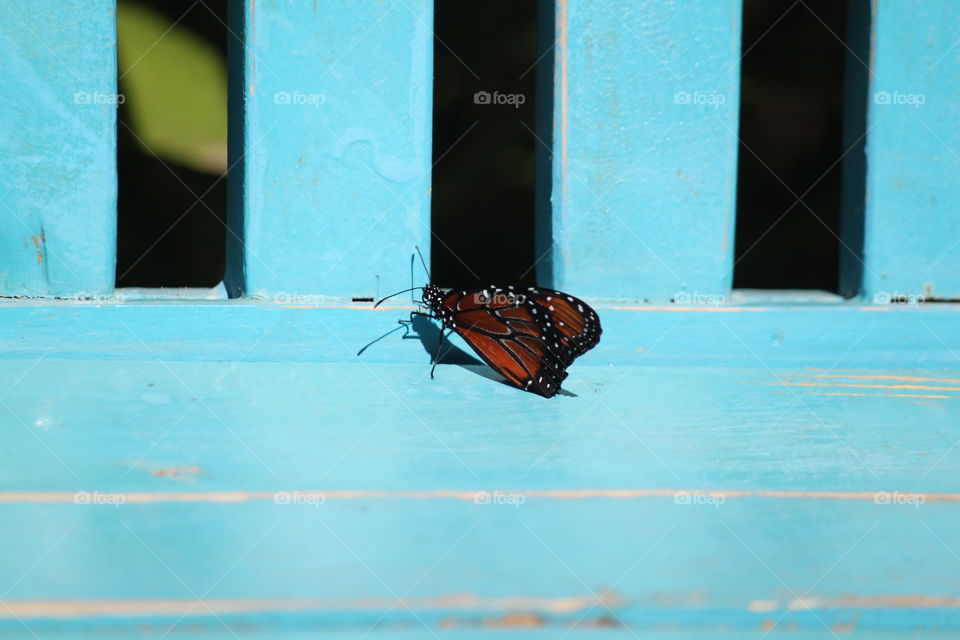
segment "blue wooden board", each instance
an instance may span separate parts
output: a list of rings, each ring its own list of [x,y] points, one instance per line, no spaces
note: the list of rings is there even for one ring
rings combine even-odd
[[[321,504],[278,504],[271,499],[221,504],[170,502],[141,505],[35,504],[3,505],[2,539],[19,553],[4,559],[3,575],[22,578],[5,594],[5,605],[40,628],[57,622],[58,610],[76,618],[117,619],[118,626],[162,620],[216,624],[215,615],[256,625],[349,626],[362,630],[377,623],[441,625],[446,618],[468,625],[507,615],[532,614],[554,626],[606,618],[638,630],[661,627],[761,629],[765,621],[814,631],[845,624],[867,629],[960,629],[960,588],[955,584],[958,504],[884,505],[872,501],[729,499],[722,504],[679,504],[670,496],[635,500],[530,498],[521,504],[477,504],[470,500],[328,500]],[[0,613],[0,628],[18,626],[12,615]],[[188,610],[198,597],[210,606]]]
[[[418,243],[429,256],[432,65],[432,4],[429,0],[339,3],[246,1],[236,7],[235,28],[245,39],[244,46],[236,46],[230,61],[235,82],[231,103],[232,165],[236,172],[231,198],[228,278],[231,294],[271,298],[281,294],[305,296],[378,296],[410,286],[410,273],[406,259]]]
[[[868,299],[880,302],[899,297],[960,298],[960,211],[955,204],[960,186],[960,124],[957,117],[957,87],[960,82],[960,52],[955,45],[960,36],[960,5],[951,0],[906,0],[898,2],[874,2],[872,77],[867,127],[867,199],[864,259],[864,291]]]
[[[28,3],[5,3],[0,9],[0,57],[4,62],[4,99],[0,101],[0,296],[71,296],[102,293],[113,289],[116,247],[116,109],[121,96],[117,95],[115,1],[89,2],[83,0],[39,0]]]
[[[12,576],[0,613],[0,630],[23,630],[19,618],[41,633],[163,631],[175,622],[178,633],[225,633],[220,620],[249,635],[339,630],[346,637],[424,632],[466,634],[497,627],[563,634],[572,624],[589,625],[570,635],[678,631],[733,637],[779,632],[901,634],[924,630],[959,631],[960,467],[960,309],[949,305],[862,307],[848,304],[718,307],[597,306],[604,324],[604,340],[572,366],[566,395],[547,400],[498,384],[461,355],[428,378],[428,356],[419,339],[392,333],[357,357],[356,350],[393,327],[410,309],[399,306],[374,311],[358,305],[273,305],[219,301],[188,304],[141,301],[118,305],[0,304],[0,451],[0,549],[0,576]],[[437,336],[420,324],[427,344]]]
[[[683,295],[719,296],[727,294],[732,280],[732,268],[737,146],[741,0],[701,0],[675,3],[592,0],[562,0],[556,3],[556,42],[553,90],[553,208],[550,231],[539,235],[538,257],[552,249],[552,258],[540,262],[539,282],[588,295],[620,299],[667,301]]]
[[[587,623],[570,628],[535,624],[527,615],[513,619],[494,619],[465,628],[450,620],[450,626],[428,631],[422,624],[384,625],[365,630],[317,628],[285,631],[281,637],[288,640],[315,640],[319,635],[334,640],[360,640],[365,637],[374,640],[408,640],[412,638],[434,637],[449,640],[495,640],[518,637],[531,640],[555,640],[560,637],[572,640],[611,640],[643,638],[643,640],[701,640],[706,637],[722,640],[756,640],[761,637],[770,639],[809,640],[834,637],[825,628],[818,631],[799,631],[795,625],[769,631],[762,627],[745,631],[726,628],[701,629],[693,632],[661,629],[638,632],[605,624],[598,625]],[[266,630],[250,624],[191,625],[175,626],[165,637],[180,640],[220,639],[225,640],[271,640],[280,636],[275,628]],[[834,634],[842,638],[868,638],[880,640],[902,640],[906,638],[933,637],[953,638],[950,632],[902,631],[857,630],[855,625],[837,625]],[[120,632],[110,629],[109,640],[141,640],[145,637],[158,637],[166,631],[170,624],[140,624],[136,631]],[[60,640],[88,639],[92,636],[90,631],[71,631],[60,629],[44,629],[43,639]],[[22,628],[10,631],[10,638],[35,638],[30,629]],[[104,634],[104,628],[95,629]]]

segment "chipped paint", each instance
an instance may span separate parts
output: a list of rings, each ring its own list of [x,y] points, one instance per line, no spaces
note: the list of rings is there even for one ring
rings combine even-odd
[[[176,466],[174,467],[152,470],[151,474],[158,477],[173,477],[175,478],[184,475],[194,475],[203,472],[200,466]]]
[[[748,603],[748,609],[749,611],[758,613],[774,611],[778,608],[778,602],[775,600],[753,600]]]
[[[840,392],[809,392],[809,395],[840,396],[867,397],[892,397],[913,398],[936,399],[951,399],[956,397],[954,396],[927,394],[907,394],[885,393],[878,393],[874,394],[866,393]]]
[[[249,25],[249,41],[247,45],[248,50],[254,53],[257,49],[256,40],[256,0],[250,0]],[[250,55],[251,74],[250,77],[250,85],[249,89],[251,96],[255,96],[256,92],[256,69],[257,55]]]
[[[214,615],[279,612],[390,610],[395,608],[417,610],[505,611],[496,626],[508,627],[539,626],[533,622],[542,620],[538,613],[559,614],[572,614],[588,611],[595,607],[615,607],[624,604],[620,597],[599,597],[591,595],[553,598],[520,596],[496,597],[490,598],[467,594],[431,597],[314,599],[290,598],[203,599],[204,610]],[[6,600],[0,610],[0,619],[48,619],[121,616],[126,617],[186,616],[197,607],[197,599],[89,600]]]
[[[945,378],[923,377],[896,375],[875,375],[853,374],[831,374],[827,373],[821,374],[807,374],[803,373],[797,374],[791,374],[780,374],[786,377],[798,376],[824,378],[874,379],[883,380],[894,380],[912,382],[932,382],[960,384],[960,378]]]
[[[891,608],[950,609],[960,609],[960,596],[904,595],[857,596],[850,595],[831,598],[805,597],[790,601],[787,610],[832,609],[848,608],[859,609]]]
[[[546,626],[547,622],[545,618],[535,613],[507,613],[499,617],[487,619],[483,621],[483,626],[490,628],[533,628]]]
[[[481,620],[482,626],[492,628],[532,628],[546,626],[545,614],[558,615],[585,614],[597,607],[606,609],[624,606],[624,599],[617,597],[577,596],[562,598],[534,597],[530,596],[482,597],[470,594],[458,594],[432,597],[388,598],[263,598],[203,599],[204,609],[214,616],[225,615],[282,612],[377,611],[394,609],[446,611],[504,611],[498,616]],[[197,606],[196,599],[146,599],[100,600],[45,599],[41,600],[6,600],[0,610],[0,619],[66,619],[112,617],[180,617],[190,614]],[[752,612],[761,612],[751,607],[757,602],[764,602],[764,611],[807,611],[837,609],[867,610],[872,609],[896,609],[945,610],[960,609],[960,598],[951,596],[901,595],[878,596],[843,596],[832,598],[805,597],[783,602],[771,601],[752,601],[745,607]],[[623,626],[613,617],[603,616],[593,620],[579,621],[571,627],[601,627],[614,628]],[[453,629],[462,625],[461,619],[446,616],[437,622],[439,628]],[[774,628],[773,619],[765,619],[760,625],[767,630]],[[770,602],[775,605],[771,608],[766,608]]]
[[[45,252],[45,236],[43,232],[30,237],[36,250],[36,259],[38,266],[43,263]]]
[[[607,307],[614,310],[629,311],[656,311],[679,312],[731,313],[746,312],[755,312],[768,311],[771,309],[764,307],[737,307],[715,306],[611,306]]]
[[[887,385],[879,384],[847,383],[794,382],[781,381],[775,382],[741,382],[738,384],[755,385],[788,386],[809,387],[826,387],[859,388],[891,389],[904,390],[909,389],[916,390],[949,391],[960,391],[960,387],[949,387],[926,385],[900,384]]]

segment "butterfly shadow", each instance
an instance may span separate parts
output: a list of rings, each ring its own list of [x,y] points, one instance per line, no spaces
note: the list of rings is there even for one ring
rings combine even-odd
[[[480,376],[507,386],[513,389],[517,389],[506,378],[496,372],[485,363],[447,340],[446,336],[441,340],[441,329],[427,317],[423,315],[413,315],[409,324],[416,335],[403,335],[404,339],[419,339],[425,351],[437,365],[458,365]],[[576,397],[577,395],[560,388],[559,395]]]
[[[419,339],[424,349],[436,365],[458,365],[478,375],[513,388],[505,378],[491,369],[487,364],[450,342],[445,336],[441,341],[441,329],[427,317],[422,315],[414,315],[410,322],[410,326],[413,330],[415,335],[405,335],[404,339]]]
[[[441,329],[436,325],[425,315],[413,314],[410,320],[401,320],[400,325],[382,335],[361,348],[357,354],[359,356],[372,346],[403,328],[405,331],[401,339],[408,340],[419,340],[424,349],[431,359],[431,363],[435,362],[439,365],[457,365],[487,379],[515,389],[516,387],[482,361],[447,340],[446,336],[441,340]],[[564,389],[560,389],[558,395],[576,397],[576,395]]]

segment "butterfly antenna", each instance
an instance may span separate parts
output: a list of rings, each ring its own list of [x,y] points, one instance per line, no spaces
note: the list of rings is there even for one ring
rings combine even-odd
[[[429,270],[426,265],[425,261],[421,252],[419,246],[415,245],[416,251],[420,258],[421,263],[423,266],[427,275],[429,282],[432,282],[432,277]]]
[[[375,303],[373,308],[376,308],[387,299],[394,297],[398,295],[419,289],[421,289],[424,287],[411,287],[413,288],[406,289],[396,292],[381,299]]]
[[[412,288],[414,285],[414,271],[415,259],[413,254],[411,254],[410,259],[410,283]],[[413,295],[411,292],[411,302],[416,302]]]

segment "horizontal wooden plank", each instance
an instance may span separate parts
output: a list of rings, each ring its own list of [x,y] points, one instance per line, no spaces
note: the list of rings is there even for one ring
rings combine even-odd
[[[955,492],[959,481],[960,376],[909,376],[925,380],[824,378],[818,387],[796,387],[776,382],[776,373],[761,369],[578,366],[568,387],[575,395],[546,405],[460,366],[440,366],[437,380],[427,378],[428,365],[127,362],[58,361],[47,358],[41,361],[0,361],[0,379],[5,390],[0,445],[8,455],[0,476],[4,490],[90,491],[395,489],[400,490],[656,489]],[[815,380],[810,373],[780,372],[783,382]]]
[[[565,387],[572,394],[548,402],[495,382],[464,353],[429,379],[429,357],[419,339],[401,339],[400,309],[291,308],[214,302],[202,304],[128,303],[120,306],[66,305],[0,305],[2,415],[0,442],[9,456],[0,473],[3,491],[268,491],[301,490],[487,491],[641,489],[726,491],[955,492],[960,483],[960,447],[954,447],[960,422],[960,339],[954,307],[864,309],[859,307],[747,308],[726,310],[648,311],[600,308],[606,331],[600,345],[575,363]],[[357,357],[356,351],[392,326],[398,329]],[[437,335],[421,327],[431,348]]]
[[[0,359],[29,359],[43,356],[64,359],[171,361],[223,361],[241,358],[245,361],[423,364],[429,358],[416,339],[406,341],[398,320],[407,320],[413,307],[384,306],[372,311],[368,303],[317,304],[311,296],[287,296],[278,304],[237,301],[173,301],[131,300],[115,305],[109,297],[82,303],[0,301]],[[766,303],[739,306],[621,305],[594,303],[605,329],[599,346],[578,360],[572,371],[583,364],[777,367],[955,369],[960,368],[960,305],[941,304],[877,306],[806,304],[775,305]],[[362,359],[356,359],[357,350],[391,330],[398,330],[365,351]],[[418,324],[435,341],[437,332]]]
[[[282,629],[245,624],[241,625],[215,621],[211,624],[186,626],[182,625],[165,637],[177,640],[208,640],[212,638],[235,640],[272,640],[279,637],[289,640],[315,640],[319,632],[331,640],[357,640],[364,637],[373,640],[390,640],[432,637],[454,640],[499,640],[505,637],[533,640],[555,640],[560,637],[576,640],[587,640],[619,638],[634,638],[639,632],[609,625],[583,624],[572,628],[538,625],[526,615],[512,618],[488,620],[484,623],[465,626],[452,618],[437,628],[427,631],[422,624],[383,625],[369,629],[333,628]],[[831,637],[826,630],[807,631],[790,628],[768,631],[761,626],[758,630],[733,630],[726,627],[693,631],[673,630],[643,630],[640,637],[646,640],[702,640],[707,637],[722,640],[756,640],[761,637],[768,639],[810,640]],[[892,631],[872,629],[858,631],[855,625],[838,625],[835,632],[843,638],[868,638],[882,640],[899,640],[918,636],[952,638],[949,631],[940,632]],[[144,623],[128,633],[109,628],[109,640],[141,640],[145,637],[160,637],[170,625],[153,625]],[[72,631],[61,629],[44,630],[44,640],[90,640],[89,630]],[[34,636],[28,628],[9,630],[10,637],[34,640]],[[97,628],[103,633],[108,631],[101,625]]]
[[[572,366],[564,395],[548,400],[505,387],[461,352],[427,376],[436,327],[418,321],[423,342],[396,323],[410,310],[292,299],[280,305],[230,301],[0,304],[0,549],[0,574],[13,583],[0,608],[0,631],[23,630],[19,618],[41,633],[163,631],[180,617],[177,633],[229,634],[220,621],[251,635],[335,630],[357,638],[376,621],[371,637],[421,630],[469,635],[493,628],[575,634],[658,631],[772,633],[875,633],[960,629],[960,586],[955,579],[960,547],[960,323],[960,309],[949,305],[867,307],[832,303],[707,307],[597,306],[605,328],[601,343]],[[395,328],[359,356],[356,351]]]
[[[659,627],[760,629],[775,627],[822,631],[826,628],[960,629],[960,588],[955,581],[960,530],[955,526],[960,507],[954,504],[890,504],[745,499],[709,504],[662,498],[630,504],[601,499],[566,502],[532,500],[519,504],[448,503],[442,510],[427,502],[332,501],[321,504],[242,503],[226,505],[3,505],[0,543],[18,552],[0,557],[0,574],[19,578],[5,595],[0,628],[14,628],[21,618],[37,629],[63,624],[64,619],[129,626],[170,623],[217,625],[215,615],[238,624],[366,628],[373,624],[480,625],[503,618],[526,616],[541,625],[561,628],[582,621],[651,630]]]

